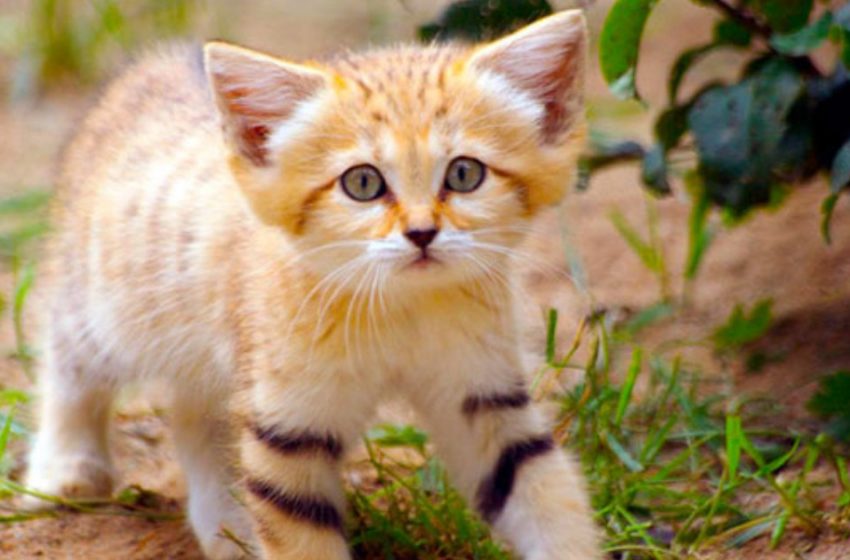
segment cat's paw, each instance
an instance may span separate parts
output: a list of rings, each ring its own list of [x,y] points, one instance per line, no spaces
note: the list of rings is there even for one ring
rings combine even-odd
[[[256,549],[251,522],[247,511],[229,496],[224,497],[220,496],[206,496],[207,500],[199,500],[197,495],[190,497],[189,512],[189,520],[206,558],[210,560],[231,560],[251,558]]]
[[[108,498],[112,493],[114,481],[114,472],[111,464],[102,458],[89,455],[59,456],[46,457],[35,453],[30,460],[30,464],[24,484],[28,488],[40,494],[70,499]],[[55,508],[58,504],[53,501],[42,499],[33,494],[28,494],[22,497],[21,507],[33,511]]]

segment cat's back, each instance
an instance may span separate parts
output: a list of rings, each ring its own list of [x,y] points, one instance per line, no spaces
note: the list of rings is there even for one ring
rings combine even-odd
[[[95,105],[82,122],[65,152],[61,163],[58,186],[75,194],[97,184],[99,178],[108,179],[169,163],[198,137],[216,138],[217,123],[215,109],[209,94],[203,69],[202,52],[200,46],[184,44],[160,45],[141,55],[108,84]],[[208,145],[207,149],[218,149],[216,145]]]
[[[220,316],[226,271],[221,267],[243,218],[242,202],[229,174],[218,117],[207,86],[200,46],[168,45],[151,50],[129,66],[105,88],[98,102],[81,123],[66,150],[60,166],[53,215],[54,230],[44,267],[44,282],[54,301],[54,314],[74,323],[66,326],[69,331],[80,332],[101,345],[119,338],[123,343],[167,338],[169,330],[185,342],[185,327],[199,312]]]

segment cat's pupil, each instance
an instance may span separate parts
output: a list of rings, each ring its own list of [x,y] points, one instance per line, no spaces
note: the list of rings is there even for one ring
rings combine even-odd
[[[466,183],[467,169],[465,164],[462,164],[458,166],[457,170],[457,174],[458,178],[461,183]]]

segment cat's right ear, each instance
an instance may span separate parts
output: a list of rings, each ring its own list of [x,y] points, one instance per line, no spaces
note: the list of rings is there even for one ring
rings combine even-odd
[[[209,42],[204,47],[205,69],[221,115],[227,140],[234,152],[255,167],[268,167],[271,163],[269,141],[280,128],[297,117],[301,107],[320,96],[327,86],[327,78],[322,72],[306,66],[286,62],[251,50],[220,42]]]

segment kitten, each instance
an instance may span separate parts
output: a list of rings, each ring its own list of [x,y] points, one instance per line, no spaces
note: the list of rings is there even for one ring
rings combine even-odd
[[[348,559],[343,532],[344,493],[338,475],[343,454],[354,445],[382,395],[401,393],[421,417],[458,488],[524,559],[596,559],[597,537],[579,469],[552,441],[540,410],[530,402],[521,366],[510,274],[511,253],[540,209],[557,204],[572,180],[584,133],[582,93],[587,42],[584,17],[576,10],[553,15],[500,40],[480,46],[399,47],[299,65],[220,42],[206,44],[203,55],[177,48],[141,59],[110,86],[67,150],[56,197],[55,227],[44,276],[50,295],[41,374],[41,424],[29,461],[28,486],[62,496],[101,496],[111,492],[114,474],[106,443],[112,395],[127,382],[160,378],[169,382],[176,445],[188,484],[188,517],[206,555],[213,559],[238,557],[240,550],[220,533],[223,527],[256,544],[265,559]],[[230,494],[237,479],[241,500]]]

